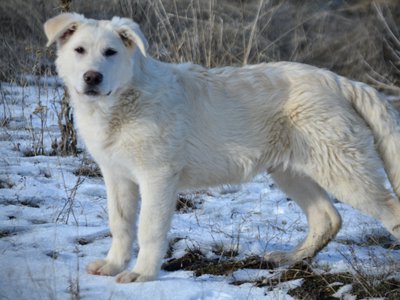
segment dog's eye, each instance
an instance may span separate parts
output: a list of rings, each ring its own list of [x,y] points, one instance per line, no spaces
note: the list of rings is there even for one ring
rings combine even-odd
[[[85,53],[85,49],[82,47],[78,47],[74,49],[76,53],[80,54],[84,54]]]
[[[115,55],[117,52],[116,50],[111,48],[107,48],[104,52],[104,56],[108,57],[111,56]]]

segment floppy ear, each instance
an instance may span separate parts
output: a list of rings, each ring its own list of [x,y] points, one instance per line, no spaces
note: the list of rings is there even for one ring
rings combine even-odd
[[[46,46],[50,46],[52,44],[57,40],[61,45],[66,42],[69,38],[76,30],[79,24],[85,20],[85,16],[75,13],[63,13],[46,21],[44,25],[44,30],[47,37],[48,41]]]
[[[141,51],[142,55],[146,57],[147,53],[148,43],[144,35],[140,29],[139,25],[130,19],[127,18],[113,17],[111,21],[111,24],[121,38],[126,47],[132,48],[136,45],[139,49]]]

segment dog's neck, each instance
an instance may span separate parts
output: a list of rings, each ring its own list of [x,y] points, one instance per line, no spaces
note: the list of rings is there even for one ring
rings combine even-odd
[[[144,57],[139,51],[135,51],[133,55],[133,71],[131,84],[137,89],[146,89],[146,87],[150,85],[154,85],[154,78],[160,78],[160,74],[167,76],[169,71],[167,66],[168,64],[162,62],[149,56]]]

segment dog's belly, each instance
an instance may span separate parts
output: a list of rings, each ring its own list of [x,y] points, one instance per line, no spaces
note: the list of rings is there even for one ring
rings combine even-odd
[[[244,153],[232,156],[233,153],[225,152],[223,156],[216,153],[200,156],[195,160],[188,161],[186,165],[182,170],[180,174],[180,182],[181,188],[186,189],[200,188],[228,184],[237,184],[251,179],[260,172],[266,171],[269,167],[267,162],[262,160],[261,152],[257,155],[251,156]]]

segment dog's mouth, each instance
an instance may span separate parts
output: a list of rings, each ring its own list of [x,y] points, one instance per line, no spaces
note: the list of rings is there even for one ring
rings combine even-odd
[[[95,90],[87,90],[83,93],[86,95],[91,96],[98,96],[100,95],[99,91]]]
[[[91,97],[105,96],[109,96],[112,92],[113,91],[106,92],[108,93],[102,94],[99,90],[93,89],[88,89],[86,90],[82,93],[80,93]]]

